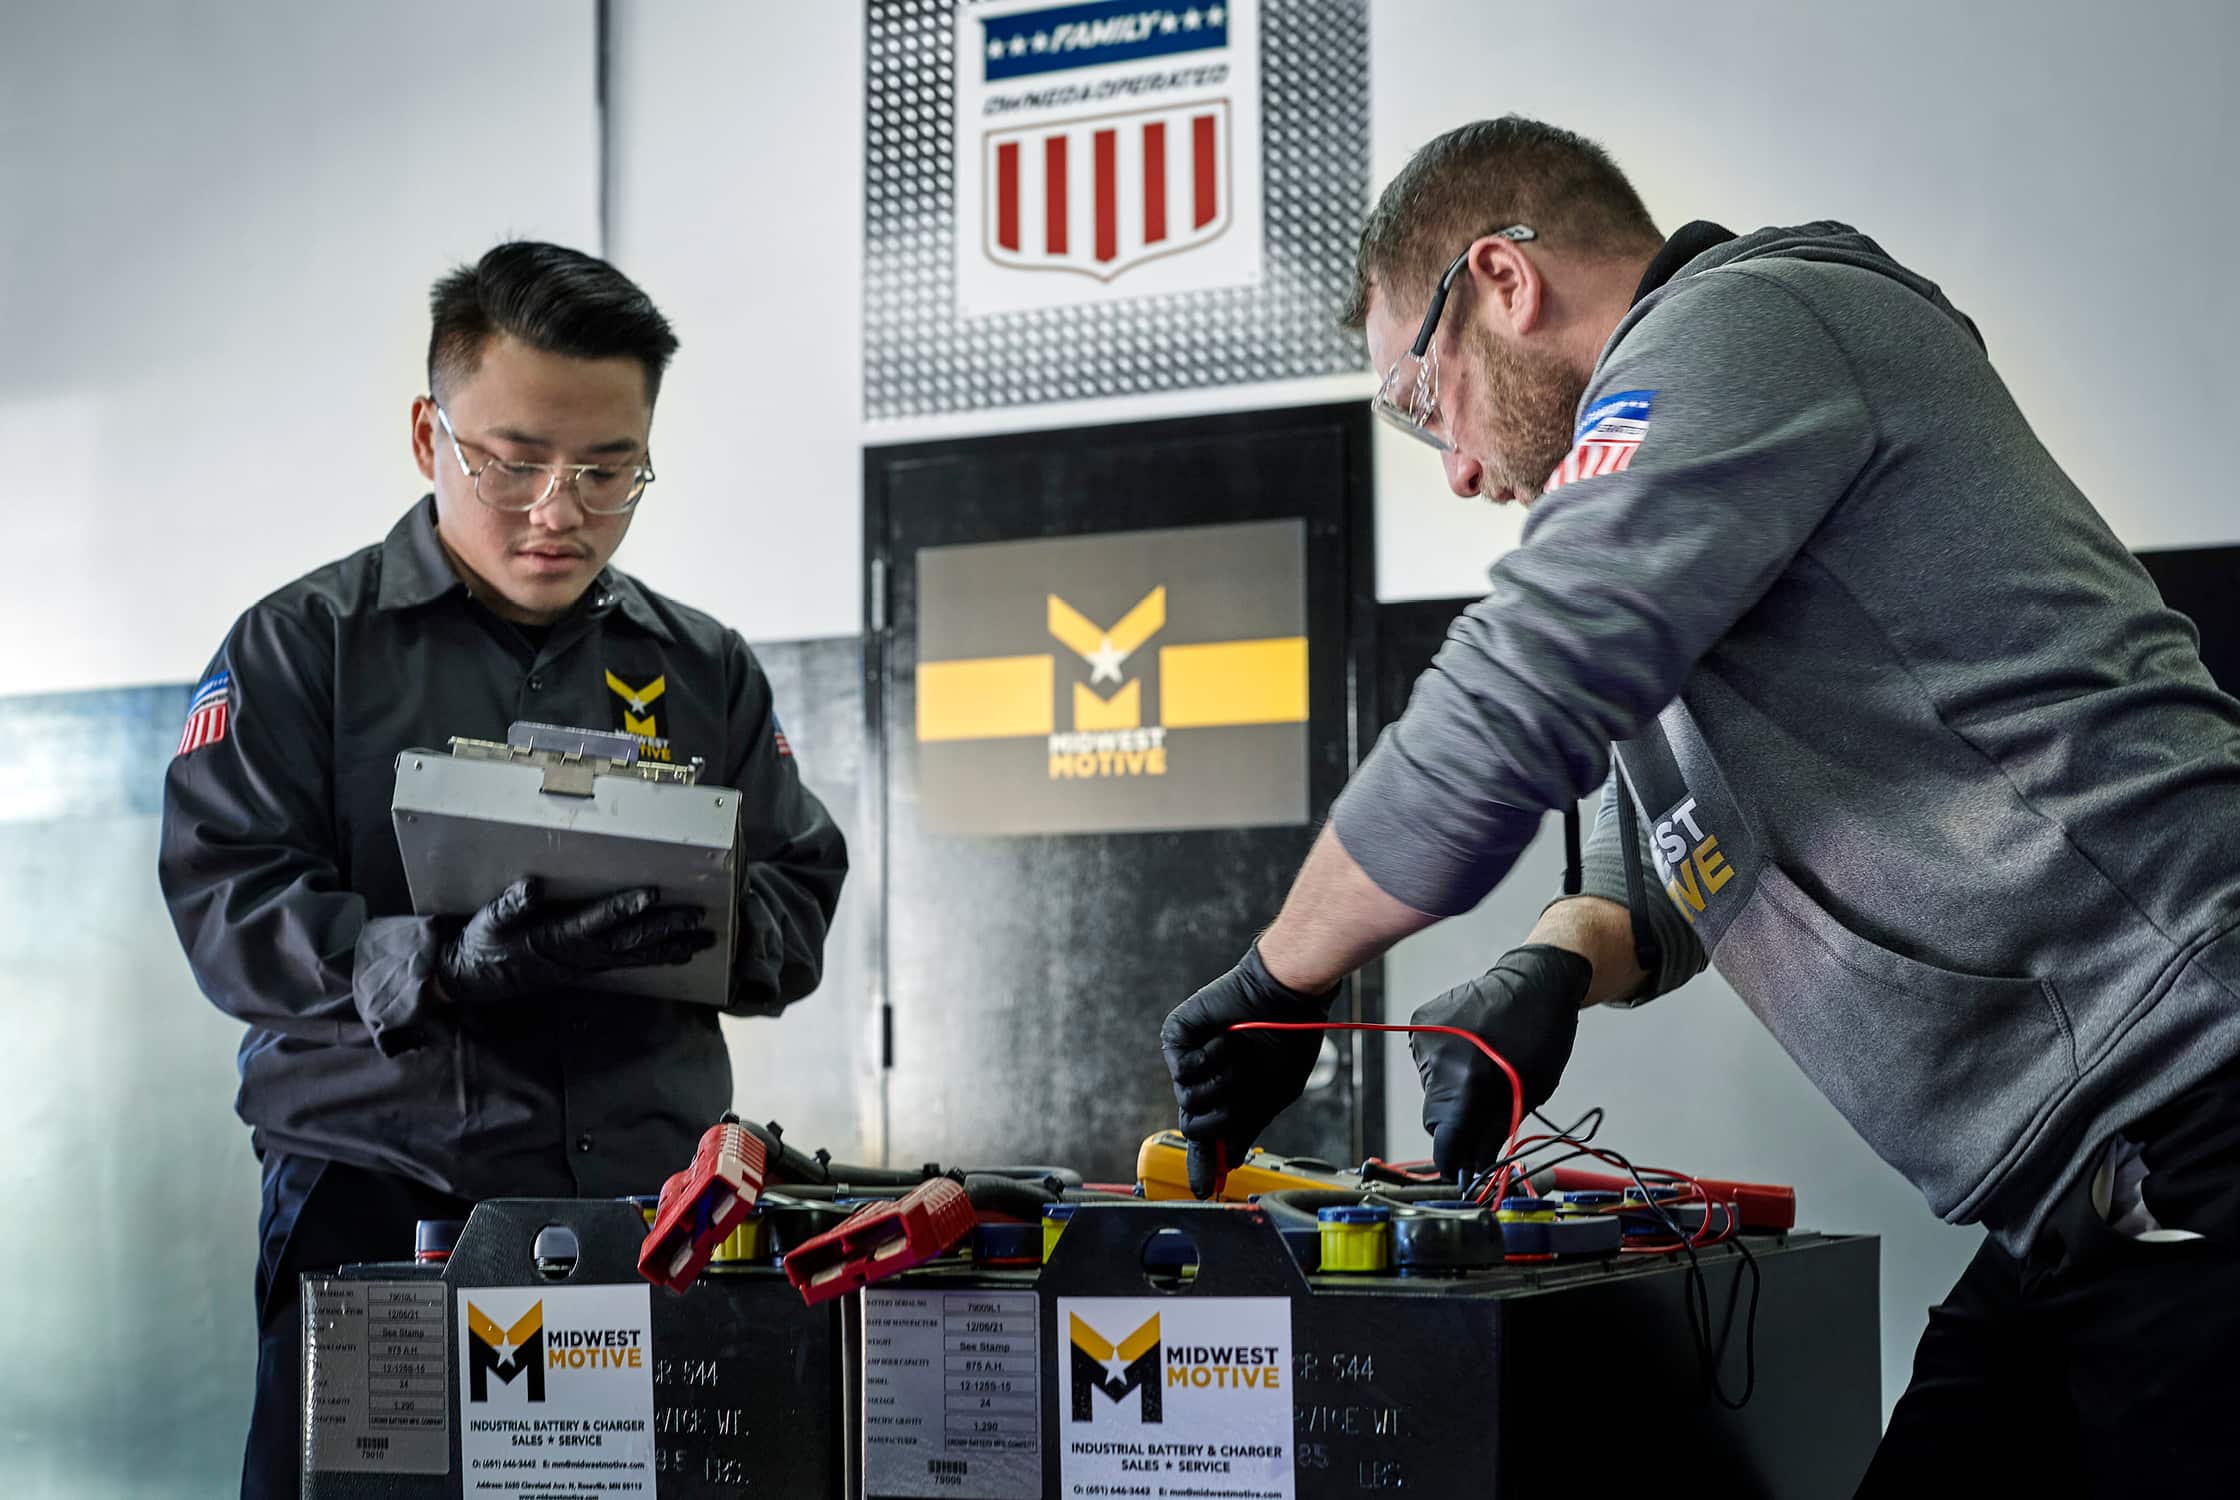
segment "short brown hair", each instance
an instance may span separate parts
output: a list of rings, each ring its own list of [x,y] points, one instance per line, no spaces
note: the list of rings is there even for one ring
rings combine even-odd
[[[1364,228],[1357,252],[1353,293],[1341,323],[1359,330],[1366,322],[1372,286],[1414,303],[1426,300],[1440,273],[1474,238],[1513,224],[1529,224],[1552,249],[1599,255],[1653,251],[1663,240],[1636,191],[1603,147],[1575,133],[1512,114],[1457,127],[1422,146],[1383,191]]]

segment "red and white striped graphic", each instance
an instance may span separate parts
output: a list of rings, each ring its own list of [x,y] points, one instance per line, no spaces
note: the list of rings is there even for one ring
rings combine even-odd
[[[1082,118],[986,135],[985,248],[990,260],[1008,267],[1075,271],[1108,281],[1133,266],[1204,243],[1228,229],[1231,216],[1229,104],[1221,99],[1162,110]]]
[[[1578,480],[1621,471],[1628,467],[1640,444],[1638,439],[1629,441],[1587,441],[1576,445],[1551,474],[1543,487],[1543,493],[1550,493]]]
[[[230,699],[230,674],[220,672],[200,686],[190,703],[187,719],[174,758],[223,740],[227,729]]]

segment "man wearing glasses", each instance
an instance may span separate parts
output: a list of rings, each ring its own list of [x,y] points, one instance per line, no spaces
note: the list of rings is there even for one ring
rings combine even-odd
[[[1734,233],[1699,221],[1664,239],[1609,156],[1572,133],[1511,117],[1463,127],[1428,144],[1387,188],[1362,234],[1354,315],[1383,379],[1377,414],[1437,450],[1457,494],[1532,504],[1527,528],[1339,800],[1278,916],[1238,966],[1175,1009],[1162,1036],[1201,1195],[1300,1091],[1317,1054],[1312,1032],[1229,1032],[1237,1022],[1321,1020],[1336,982],[1407,934],[1472,907],[1504,876],[1548,809],[1568,807],[1609,774],[1579,896],[1551,904],[1524,945],[1414,1016],[1479,1036],[1516,1066],[1524,1108],[1545,1101],[1569,1059],[1581,1005],[1651,1000],[1712,962],[1855,1129],[1950,1221],[1986,1225],[1985,1247],[1932,1321],[1863,1493],[1944,1493],[1988,1462],[2011,1491],[2129,1493],[2142,1472],[2164,1487],[2228,1488],[2227,1414],[2240,1382],[2240,856],[2240,705],[2212,685],[2194,636],[2038,441],[1990,365],[1974,326],[1931,284],[1840,223]],[[1501,1165],[1513,1088],[1465,1039],[1412,1038],[1441,1174],[1473,1184]]]
[[[523,880],[478,913],[415,917],[389,815],[396,753],[462,736],[498,740],[517,719],[637,733],[651,755],[704,759],[709,780],[741,791],[743,845],[730,1012],[772,1016],[813,989],[847,861],[842,836],[797,776],[764,673],[737,633],[608,567],[655,479],[648,439],[659,382],[677,341],[645,293],[607,263],[549,244],[511,243],[435,284],[426,394],[411,403],[412,456],[433,487],[377,545],[312,573],[248,609],[213,660],[166,780],[160,875],[196,978],[215,1005],[246,1023],[237,1105],[264,1164],[256,1295],[261,1349],[243,1495],[294,1495],[300,1466],[298,1271],[411,1254],[416,1219],[463,1219],[475,1200],[496,1195],[613,1196],[654,1192],[732,1099],[729,1058],[712,1008],[588,993],[600,971],[683,962],[717,941],[700,914],[643,889],[562,905]]]

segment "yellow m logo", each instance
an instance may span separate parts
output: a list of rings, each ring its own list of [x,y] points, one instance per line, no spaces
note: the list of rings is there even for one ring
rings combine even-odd
[[[503,1328],[470,1301],[468,1305],[469,1327],[474,1336],[494,1349],[503,1349],[509,1346],[518,1348],[541,1330],[542,1306],[541,1300],[531,1306],[521,1319],[509,1328]]]
[[[1071,1342],[1098,1365],[1118,1364],[1123,1367],[1132,1363],[1160,1342],[1160,1320],[1157,1314],[1118,1343],[1110,1341],[1076,1314],[1070,1314],[1070,1331]]]
[[[502,1327],[470,1301],[467,1305],[468,1326],[472,1337],[467,1347],[467,1376],[470,1402],[487,1402],[489,1381],[493,1374],[501,1384],[510,1386],[520,1378],[525,1400],[539,1403],[545,1399],[544,1343],[542,1337],[542,1304],[540,1300],[509,1328]]]
[[[1163,1395],[1158,1375],[1160,1360],[1160,1321],[1157,1314],[1117,1343],[1110,1341],[1076,1314],[1070,1314],[1071,1419],[1075,1422],[1092,1422],[1097,1393],[1118,1404],[1134,1391],[1139,1399],[1137,1420],[1147,1425],[1163,1422]]]
[[[623,725],[626,732],[649,738],[660,738],[651,706],[665,693],[666,683],[665,673],[640,689],[626,683],[611,669],[605,675],[606,683],[624,702]]]
[[[1135,729],[1142,724],[1140,681],[1129,681],[1108,699],[1096,693],[1095,684],[1108,680],[1122,683],[1121,665],[1164,626],[1166,598],[1163,585],[1153,590],[1108,630],[1100,628],[1054,593],[1047,596],[1048,632],[1091,665],[1090,684],[1074,684],[1075,728],[1080,731]]]

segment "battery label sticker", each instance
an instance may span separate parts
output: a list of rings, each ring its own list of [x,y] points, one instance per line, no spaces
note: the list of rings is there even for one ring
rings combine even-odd
[[[1033,1291],[910,1292],[873,1288],[862,1292],[865,1339],[865,1452],[867,1493],[897,1497],[967,1495],[994,1500],[1035,1500],[1041,1493],[1042,1456],[1039,1401],[1038,1306]]]
[[[1062,1494],[1075,1496],[1193,1497],[1197,1500],[1295,1500],[1291,1394],[1291,1304],[1286,1298],[1060,1298],[1057,1307],[1058,1334],[1066,1340],[1059,1396]]]
[[[316,1472],[351,1473],[445,1474],[449,1467],[449,1404],[445,1348],[444,1288],[439,1281],[350,1280],[306,1277],[303,1292],[306,1422],[304,1433],[307,1468]]]
[[[463,1496],[570,1499],[655,1494],[650,1288],[644,1285],[458,1289],[456,1308]]]

